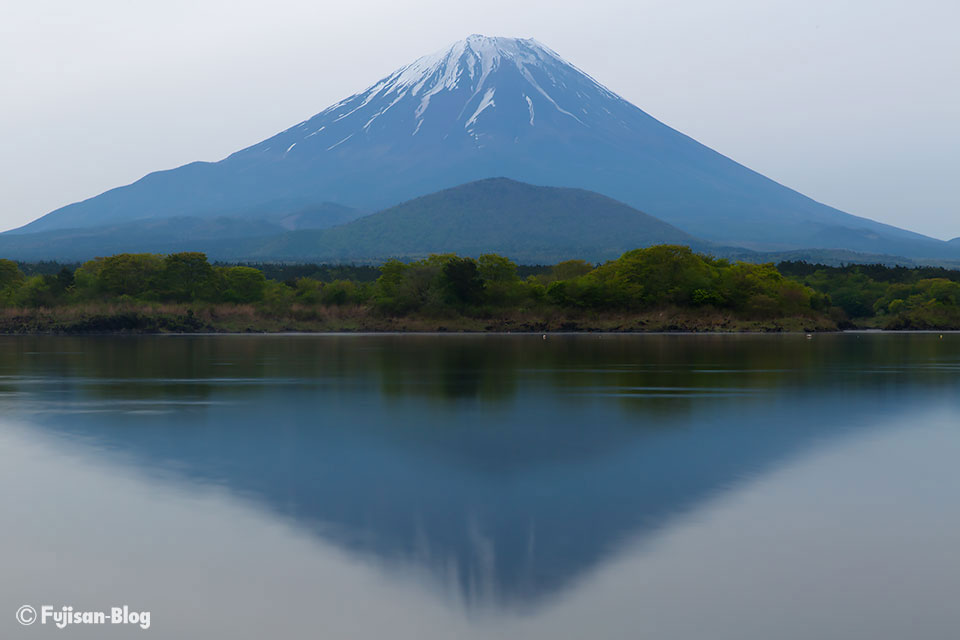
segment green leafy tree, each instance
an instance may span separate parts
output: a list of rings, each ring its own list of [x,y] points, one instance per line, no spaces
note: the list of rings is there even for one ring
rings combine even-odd
[[[255,290],[255,286],[250,292],[252,295],[246,300],[238,300],[245,302],[261,302],[268,312],[276,314],[280,314],[288,311],[294,300],[295,294],[294,290],[286,284],[270,280],[263,279],[262,284],[262,289],[258,299],[256,299]]]
[[[24,275],[20,270],[17,264],[10,260],[4,259],[0,259],[0,289],[12,286],[16,286],[22,284],[25,279]]]
[[[484,290],[484,283],[481,277],[477,262],[470,258],[463,258],[453,257],[444,263],[442,271],[443,281],[448,293],[448,299],[458,305],[470,305],[480,303]]]
[[[449,291],[443,272],[446,264],[457,257],[453,254],[434,254],[425,259],[405,264],[395,261],[386,262],[381,269],[382,274],[374,286],[374,298],[378,308],[387,313],[404,314],[415,311],[425,311],[429,313],[443,313],[448,311]]]
[[[126,253],[98,259],[91,266],[91,271],[96,273],[97,289],[111,296],[125,296],[148,298],[155,298],[158,293],[158,288],[163,270],[163,257],[153,254],[133,254]]]
[[[16,263],[12,261],[4,259],[0,259],[0,305],[9,306],[16,304],[16,294],[18,290],[23,284],[25,280],[24,274],[20,270]]]
[[[226,301],[237,303],[252,303],[259,302],[264,299],[267,286],[267,281],[262,272],[252,267],[236,266],[223,269],[224,286],[225,288],[223,296]],[[290,288],[277,282],[284,288]],[[294,297],[291,291],[290,298]]]
[[[924,285],[923,287],[930,298],[941,304],[948,305],[956,305],[960,299],[960,284],[946,279],[938,278],[921,281]]]
[[[698,299],[711,299],[719,296],[716,291],[718,283],[718,270],[708,259],[695,253],[688,247],[673,245],[661,245],[643,249],[629,251],[616,260],[601,266],[596,272],[598,278],[615,291],[615,302],[624,306],[653,306],[667,304],[685,305],[694,303],[694,292],[699,290]]]
[[[374,301],[378,308],[388,312],[401,312],[403,308],[400,298],[400,290],[408,266],[402,262],[394,259],[386,261],[380,268],[380,277],[375,281],[373,293]]]
[[[183,252],[168,255],[163,258],[162,270],[158,279],[158,295],[164,299],[186,302],[212,298],[214,292],[214,269],[209,263],[205,254],[200,252]]]
[[[300,303],[310,305],[317,304],[321,302],[322,283],[311,278],[299,278],[295,280],[294,291],[295,300]]]
[[[494,254],[484,254],[479,257],[477,261],[477,266],[481,279],[488,285],[492,283],[512,283],[518,280],[517,272],[518,268],[516,264],[507,258]]]
[[[567,260],[559,263],[553,266],[547,279],[547,283],[559,280],[572,280],[576,278],[587,274],[594,270],[594,266],[583,260]]]
[[[323,286],[321,293],[321,303],[328,305],[341,305],[357,303],[361,302],[364,297],[364,291],[361,285],[352,281],[346,280],[336,280]]]
[[[66,303],[73,279],[73,275],[68,269],[63,269],[57,274],[45,274],[32,276],[16,289],[13,295],[13,299],[18,305],[33,307],[53,307]]]

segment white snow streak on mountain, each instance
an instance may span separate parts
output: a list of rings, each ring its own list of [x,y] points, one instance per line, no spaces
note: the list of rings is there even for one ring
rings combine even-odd
[[[464,126],[467,128],[476,121],[477,117],[488,107],[495,107],[495,103],[493,98],[495,93],[495,89],[490,87],[487,91],[476,110]]]
[[[457,120],[472,133],[481,114],[498,106],[494,99],[496,87],[488,86],[491,76],[503,69],[513,69],[531,90],[504,99],[519,100],[519,106],[527,111],[529,126],[534,126],[535,110],[533,96],[539,96],[557,112],[575,120],[585,127],[589,125],[559,104],[544,81],[561,91],[566,89],[561,70],[572,70],[583,77],[589,86],[604,96],[621,102],[621,98],[563,59],[549,48],[532,39],[519,39],[473,35],[438,52],[423,57],[399,69],[363,91],[333,105],[310,120],[323,119],[324,125],[302,136],[302,140],[318,135],[329,125],[336,124],[359,112],[364,112],[364,122],[356,127],[368,133],[378,119],[399,104],[415,103],[409,131],[415,136],[420,132],[432,104],[440,94],[469,91],[469,96],[462,102]],[[333,150],[348,139],[342,137],[348,131],[342,131],[328,150]],[[290,129],[304,128],[311,121],[307,121]]]

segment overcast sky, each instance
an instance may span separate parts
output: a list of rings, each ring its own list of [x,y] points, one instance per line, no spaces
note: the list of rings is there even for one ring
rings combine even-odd
[[[536,38],[651,115],[745,165],[831,206],[945,239],[960,235],[960,3],[956,0],[621,0],[563,1],[485,0],[476,2],[379,0],[331,2],[315,0],[2,0],[0,14],[0,230],[18,226],[63,205],[136,180],[148,172],[200,160],[216,160],[301,121],[412,60],[473,33]]]

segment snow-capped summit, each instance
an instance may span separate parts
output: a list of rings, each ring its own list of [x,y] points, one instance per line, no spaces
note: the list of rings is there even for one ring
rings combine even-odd
[[[605,102],[624,102],[620,98],[536,40],[485,36],[474,34],[436,53],[424,56],[390,74],[365,90],[329,107],[319,114],[242,153],[304,153],[306,149],[322,148],[331,151],[343,145],[355,146],[403,133],[424,138],[462,139],[478,149],[498,138],[513,144],[535,127],[550,129],[553,122],[562,126],[574,123],[587,128],[612,115]]]
[[[474,34],[437,53],[423,57],[395,72],[362,94],[362,100],[369,100],[378,95],[400,98],[406,94],[420,99],[416,111],[418,128],[426,116],[432,97],[443,92],[465,90],[470,94],[455,121],[464,121],[465,129],[475,123],[482,112],[488,108],[495,108],[495,96],[498,86],[503,97],[508,92],[501,78],[491,78],[491,74],[518,75],[526,84],[509,96],[530,112],[529,126],[535,126],[534,101],[545,104],[553,110],[579,121],[578,117],[558,104],[551,91],[562,96],[569,82],[587,85],[583,88],[617,99],[613,93],[565,61],[553,51],[535,40],[485,36]],[[576,111],[578,105],[568,105]]]
[[[944,255],[946,243],[846,214],[814,201],[732,161],[667,126],[637,108],[536,40],[472,35],[436,53],[412,61],[368,87],[275,136],[214,163],[194,163],[173,170],[151,174],[133,184],[56,211],[12,233],[99,226],[154,218],[276,215],[301,211],[328,202],[372,212],[432,192],[485,178],[502,177],[540,185],[588,189],[612,197],[707,240],[756,248],[841,248],[901,255]]]

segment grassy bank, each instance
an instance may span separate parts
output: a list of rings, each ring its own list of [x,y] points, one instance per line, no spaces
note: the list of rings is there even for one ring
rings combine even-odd
[[[668,307],[640,312],[596,312],[553,310],[504,312],[492,315],[430,315],[414,313],[402,316],[385,315],[367,305],[294,305],[279,313],[256,305],[225,304],[205,305],[183,304],[148,304],[128,302],[113,304],[83,304],[54,307],[0,309],[0,334],[117,334],[287,332],[435,332],[439,331],[490,332],[615,331],[632,332],[725,332],[832,331],[839,327],[824,314],[762,319],[740,317],[730,311]]]

